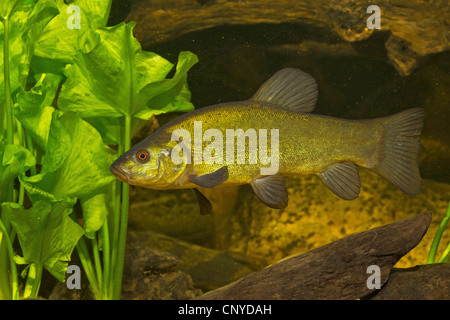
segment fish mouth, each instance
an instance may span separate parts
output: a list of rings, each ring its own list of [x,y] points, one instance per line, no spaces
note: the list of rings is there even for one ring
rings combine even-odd
[[[127,175],[124,171],[119,168],[117,168],[114,164],[110,166],[110,170],[112,173],[114,175],[121,181],[125,183],[131,184],[133,183],[133,179]]]

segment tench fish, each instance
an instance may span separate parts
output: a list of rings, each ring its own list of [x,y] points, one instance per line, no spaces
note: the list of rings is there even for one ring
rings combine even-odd
[[[289,202],[284,176],[303,175],[317,175],[328,188],[342,199],[351,200],[359,197],[360,183],[357,166],[370,168],[407,194],[414,195],[420,192],[421,179],[418,166],[419,140],[423,125],[424,110],[420,108],[412,108],[391,116],[367,120],[349,120],[309,113],[314,109],[318,95],[317,84],[313,76],[293,68],[284,68],[269,78],[249,100],[219,104],[201,108],[185,114],[164,125],[118,158],[110,167],[111,172],[123,182],[152,189],[171,189],[192,188],[197,196],[201,215],[212,212],[211,202],[197,189],[203,187],[250,184],[257,197],[266,205],[273,208],[285,208]]]

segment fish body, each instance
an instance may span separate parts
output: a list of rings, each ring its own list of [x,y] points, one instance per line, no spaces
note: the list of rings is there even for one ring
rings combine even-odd
[[[408,194],[420,193],[420,174],[418,168],[419,141],[416,136],[420,135],[423,124],[423,110],[419,108],[410,109],[389,117],[366,120],[349,120],[320,115],[311,114],[317,99],[317,85],[313,78],[300,70],[288,68],[278,72],[264,84],[250,100],[226,103],[201,108],[183,115],[163,126],[120,157],[111,167],[111,171],[121,180],[127,183],[155,189],[171,189],[194,188],[203,213],[210,212],[210,204],[196,188],[200,186],[205,187],[250,184],[260,200],[272,208],[282,208],[287,205],[288,199],[284,176],[309,175],[318,175],[324,184],[340,197],[349,201],[359,195],[360,183],[356,165],[372,169]]]
[[[202,132],[212,129],[217,129],[224,133],[224,138],[227,129],[241,129],[245,132],[251,128],[279,129],[279,173],[286,176],[319,174],[330,166],[338,162],[350,161],[364,167],[372,167],[377,160],[379,153],[380,141],[383,137],[383,128],[381,122],[372,120],[364,120],[354,121],[304,113],[298,113],[275,106],[253,101],[242,101],[211,106],[196,110],[178,118],[163,127],[136,146],[136,150],[151,145],[165,146],[168,151],[167,142],[171,140],[172,131],[183,128],[194,133],[194,121],[202,122]],[[259,163],[251,164],[246,161],[241,164],[237,164],[237,154],[234,152],[234,161],[227,164],[226,155],[226,146],[224,140],[222,162],[217,164],[198,163],[192,165],[199,176],[216,171],[226,163],[228,167],[229,177],[222,185],[238,185],[247,183],[260,176],[260,169],[263,165]],[[177,187],[190,188],[195,186],[187,179]],[[166,183],[172,182],[177,175],[166,172],[167,178]],[[250,149],[247,142],[245,150],[245,159],[249,158]],[[203,140],[202,151],[212,142]],[[192,159],[194,153],[192,149]]]

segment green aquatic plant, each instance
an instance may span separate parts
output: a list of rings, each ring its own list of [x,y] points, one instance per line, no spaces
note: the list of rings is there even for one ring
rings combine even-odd
[[[436,260],[436,255],[439,244],[442,237],[447,224],[450,219],[450,201],[446,213],[437,230],[435,236],[431,245],[427,261],[427,264],[438,263],[446,263],[450,262],[450,241],[447,245],[440,257]]]
[[[120,299],[128,213],[128,185],[118,182],[109,171],[110,164],[125,150],[130,148],[131,137],[154,115],[174,111],[189,111],[193,109],[187,84],[187,72],[198,60],[191,52],[180,52],[173,78],[166,78],[174,65],[157,54],[143,50],[133,35],[134,22],[106,27],[112,1],[74,0],[70,4],[78,7],[81,18],[79,28],[69,27],[68,23],[73,17],[66,0],[17,0],[0,2],[0,55],[2,63],[0,70],[0,113],[5,115],[0,122],[0,299],[18,299],[38,296],[44,268],[59,280],[64,281],[72,252],[76,248],[95,299]],[[25,280],[23,290],[19,290],[19,270]]]

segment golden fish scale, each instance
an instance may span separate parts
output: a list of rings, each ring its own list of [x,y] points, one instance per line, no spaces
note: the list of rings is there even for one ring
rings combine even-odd
[[[241,129],[245,131],[253,127],[259,135],[259,129],[268,129],[267,148],[270,156],[271,148],[270,129],[279,129],[279,168],[278,172],[284,175],[305,175],[321,173],[335,163],[349,161],[368,168],[372,167],[378,163],[383,156],[384,127],[379,120],[348,120],[306,113],[299,113],[262,103],[251,101],[244,101],[217,105],[199,109],[192,113],[181,116],[163,130],[165,139],[176,129],[183,128],[191,132],[192,145],[194,145],[194,121],[202,121],[202,133],[209,129],[219,129],[223,136],[223,164],[193,163],[198,176],[213,172],[227,164],[230,178],[223,184],[228,185],[248,183],[253,179],[260,176],[260,167],[269,167],[270,164],[249,164],[249,150],[247,141],[245,151],[245,164],[237,164],[237,155],[235,151],[234,162],[230,164],[226,162],[226,129]],[[212,142],[203,141],[202,150]],[[192,148],[192,159],[194,162],[194,148]],[[259,155],[259,142],[256,149]]]

